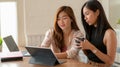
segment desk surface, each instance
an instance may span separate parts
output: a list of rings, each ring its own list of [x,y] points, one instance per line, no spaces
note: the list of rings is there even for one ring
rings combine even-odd
[[[0,63],[0,67],[49,67],[47,66],[34,64],[30,64],[29,61],[30,57],[24,57],[22,61],[16,61],[2,62]],[[80,62],[78,62],[74,60],[70,59],[66,59],[67,63],[66,61],[65,63],[54,66],[55,67],[79,67],[77,66],[82,67],[93,67],[93,66]],[[53,67],[53,66],[52,65],[52,67]]]
[[[22,61],[9,61],[9,62],[0,62],[0,67],[48,67],[48,66],[44,66],[45,65],[31,64],[29,62],[30,57],[23,57],[23,60]],[[94,67],[88,64],[82,63],[82,62],[79,62],[72,59],[66,59],[66,62],[62,64],[60,64],[55,66],[51,66],[51,67]],[[25,48],[22,47],[19,47],[20,48],[20,50],[25,50]],[[50,67],[50,66],[49,67]]]

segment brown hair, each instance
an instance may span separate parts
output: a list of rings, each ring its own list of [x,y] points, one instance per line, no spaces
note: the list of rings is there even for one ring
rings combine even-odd
[[[59,8],[56,15],[54,25],[53,37],[55,44],[58,48],[62,49],[62,48],[64,45],[64,40],[63,33],[62,29],[58,26],[57,22],[58,16],[61,12],[65,12],[70,18],[72,20],[71,23],[71,28],[75,30],[79,30],[78,26],[77,25],[75,16],[73,11],[71,7],[67,6],[63,6]]]

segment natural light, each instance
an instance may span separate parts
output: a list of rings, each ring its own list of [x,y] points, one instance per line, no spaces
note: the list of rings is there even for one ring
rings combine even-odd
[[[5,37],[9,35],[12,35],[16,43],[18,43],[17,40],[17,5],[16,7],[17,3],[15,2],[0,2],[0,33],[1,37]],[[3,43],[3,51],[8,51],[6,46],[4,42]]]

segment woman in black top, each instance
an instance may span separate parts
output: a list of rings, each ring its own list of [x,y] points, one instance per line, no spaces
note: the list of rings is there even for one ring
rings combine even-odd
[[[81,17],[82,23],[86,33],[86,39],[82,42],[81,42],[79,47],[78,45],[78,48],[82,48],[84,51],[89,60],[88,63],[94,65],[94,66],[103,67],[108,67],[114,63],[115,56],[116,50],[116,45],[117,43],[116,36],[115,32],[108,22],[107,17],[106,19],[105,13],[101,4],[96,0],[90,0],[86,2],[83,6],[81,10]]]

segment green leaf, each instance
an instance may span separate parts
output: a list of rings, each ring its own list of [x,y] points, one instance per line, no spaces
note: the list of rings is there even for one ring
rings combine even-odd
[[[120,24],[120,18],[117,23],[118,24]]]
[[[1,36],[0,38],[0,45],[2,45],[2,41],[3,43]]]

